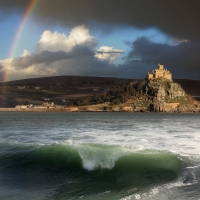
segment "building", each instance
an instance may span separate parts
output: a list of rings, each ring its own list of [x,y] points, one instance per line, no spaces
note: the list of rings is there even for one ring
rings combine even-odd
[[[14,108],[33,108],[34,105],[32,104],[24,104],[20,105],[18,105]]]
[[[32,108],[39,109],[44,109],[45,107],[45,109],[50,107],[43,105],[34,105],[34,107]]]
[[[153,70],[151,74],[148,72],[147,76],[147,80],[152,80],[158,78],[163,78],[167,79],[172,80],[172,74],[166,69],[164,69],[164,65],[160,65],[158,62],[158,68],[154,70]]]
[[[55,105],[54,102],[46,102],[42,104],[42,106],[46,106],[48,108],[54,108]]]

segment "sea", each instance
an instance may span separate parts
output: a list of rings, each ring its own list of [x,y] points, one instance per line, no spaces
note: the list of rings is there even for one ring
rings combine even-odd
[[[0,112],[0,199],[5,200],[72,200],[76,199],[87,200],[200,200],[200,114],[156,113],[98,112],[79,112],[75,113],[59,112]]]

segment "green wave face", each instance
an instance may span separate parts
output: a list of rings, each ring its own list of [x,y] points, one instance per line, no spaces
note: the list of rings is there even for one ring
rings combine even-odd
[[[9,177],[13,183],[15,179],[20,179],[22,184],[18,187],[23,187],[28,184],[28,185],[40,188],[47,186],[54,189],[49,191],[54,199],[62,198],[58,194],[69,198],[75,196],[79,197],[84,194],[88,193],[93,194],[100,193],[104,191],[115,191],[115,195],[120,196],[120,191],[129,190],[132,188],[136,188],[133,193],[137,192],[143,188],[167,182],[177,178],[181,172],[183,165],[178,156],[165,152],[146,150],[142,151],[138,151],[131,147],[114,146],[94,144],[65,144],[59,145],[55,144],[51,145],[20,145],[0,144],[0,163],[1,179],[9,185]],[[63,193],[57,192],[55,191],[63,191]],[[6,148],[6,153],[4,154]]]

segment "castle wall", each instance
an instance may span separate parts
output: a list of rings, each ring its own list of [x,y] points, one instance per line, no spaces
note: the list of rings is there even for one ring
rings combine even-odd
[[[164,65],[160,65],[159,63],[158,68],[158,69],[153,70],[151,74],[148,73],[147,78],[149,80],[155,79],[158,78],[163,78],[167,79],[172,80],[172,75],[168,70],[164,69]]]
[[[158,65],[158,70],[164,70],[164,65]]]
[[[153,79],[153,77],[154,79],[153,74],[148,74],[147,77],[148,80]]]

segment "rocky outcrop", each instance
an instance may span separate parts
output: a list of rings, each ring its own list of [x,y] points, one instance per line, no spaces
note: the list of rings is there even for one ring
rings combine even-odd
[[[164,102],[160,103],[156,103],[152,105],[152,109],[150,110],[157,112],[173,112],[177,111],[178,106],[179,108],[179,103],[167,103]]]
[[[158,79],[151,81],[145,83],[145,92],[151,96],[153,96],[158,101],[165,101],[167,97],[173,99],[179,97],[185,97],[186,93],[185,92],[181,87],[180,85],[171,81],[164,79]]]
[[[169,97],[173,99],[174,98],[181,97],[185,97],[186,95],[185,91],[183,90],[179,84],[171,82],[173,83],[169,84],[169,86],[168,93]]]
[[[156,93],[155,91],[155,100],[161,102],[163,102],[164,101],[166,97],[166,93],[165,88],[161,85],[159,85],[158,88],[155,89]]]
[[[147,95],[148,93],[149,98],[151,101],[149,105],[149,109],[150,111],[161,112],[199,112],[200,110],[200,104],[196,101],[190,96],[186,94],[186,92],[182,89],[180,85],[176,83],[171,80],[167,80],[162,78],[163,79],[158,79],[147,81],[145,81],[144,86],[144,91]]]

